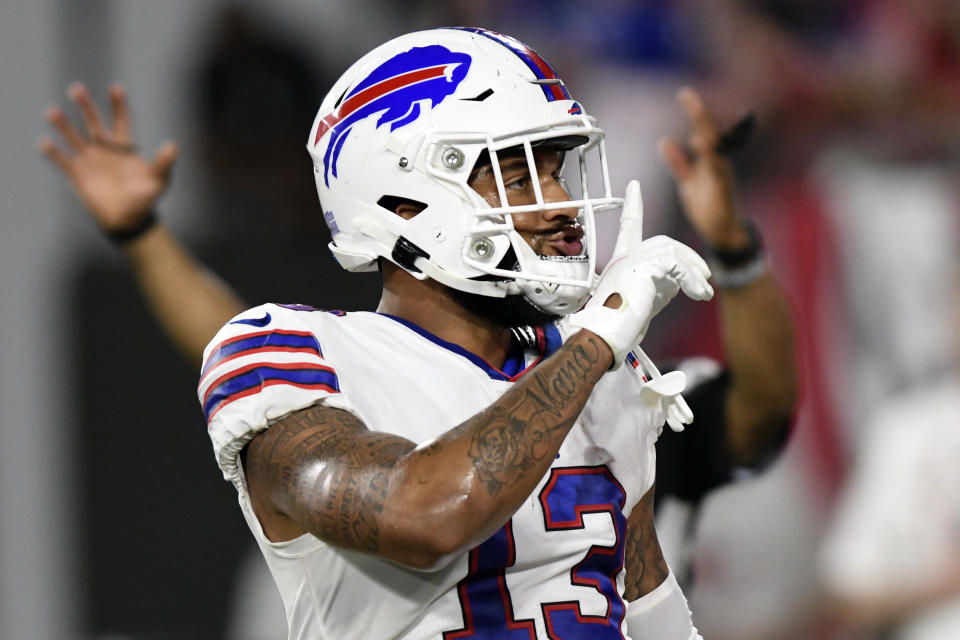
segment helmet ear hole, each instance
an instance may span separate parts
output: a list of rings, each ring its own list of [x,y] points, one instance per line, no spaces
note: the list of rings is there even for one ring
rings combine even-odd
[[[384,195],[377,201],[377,205],[395,214],[408,219],[413,217],[427,208],[428,204],[408,198],[390,195]]]

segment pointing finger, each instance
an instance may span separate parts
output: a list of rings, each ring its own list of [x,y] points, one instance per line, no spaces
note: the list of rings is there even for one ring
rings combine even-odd
[[[622,255],[636,248],[642,240],[643,210],[642,196],[638,180],[631,180],[628,184],[626,190],[623,209],[621,213],[618,235],[613,255],[617,256]]]

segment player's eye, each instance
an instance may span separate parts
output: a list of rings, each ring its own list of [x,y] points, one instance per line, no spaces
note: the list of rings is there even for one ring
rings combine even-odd
[[[530,184],[530,179],[529,175],[523,175],[516,178],[512,179],[505,185],[508,189],[517,190],[525,190]]]

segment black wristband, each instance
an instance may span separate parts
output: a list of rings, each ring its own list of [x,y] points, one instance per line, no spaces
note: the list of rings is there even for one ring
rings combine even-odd
[[[727,269],[735,269],[757,260],[763,253],[763,245],[761,237],[755,225],[750,220],[744,220],[742,224],[748,236],[748,244],[742,248],[732,250],[722,249],[711,246],[707,246],[707,252],[714,262]]]
[[[153,210],[149,210],[144,217],[134,225],[126,229],[110,230],[105,230],[105,234],[115,245],[124,245],[135,239],[139,238],[157,224],[158,218]]]

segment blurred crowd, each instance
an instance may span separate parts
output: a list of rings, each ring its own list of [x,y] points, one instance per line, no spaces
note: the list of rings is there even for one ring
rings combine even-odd
[[[698,581],[690,602],[703,637],[714,640],[869,639],[953,640],[960,637],[960,393],[960,6],[955,0],[722,0],[707,3],[683,0],[455,0],[439,3],[420,0],[405,14],[385,6],[380,16],[394,33],[449,24],[479,25],[516,36],[550,60],[575,95],[607,130],[613,188],[620,192],[631,177],[642,180],[649,233],[666,233],[697,245],[679,217],[672,183],[656,152],[657,140],[682,126],[674,94],[681,85],[696,86],[727,124],[752,111],[758,124],[754,137],[735,158],[742,211],[760,227],[776,275],[793,307],[802,392],[790,448],[771,470],[717,496],[714,508],[705,508],[695,559]],[[378,282],[315,294],[317,281],[334,273],[302,143],[321,97],[342,69],[285,33],[259,26],[272,5],[249,3],[227,6],[212,27],[212,45],[192,71],[209,207],[186,235],[202,257],[254,302],[272,300],[372,308]],[[650,331],[651,353],[720,355],[712,307],[677,302]],[[86,297],[92,307],[116,294],[98,271],[80,287],[109,287]],[[352,59],[376,44],[359,39]],[[290,274],[280,283],[268,275]]]

